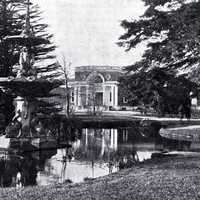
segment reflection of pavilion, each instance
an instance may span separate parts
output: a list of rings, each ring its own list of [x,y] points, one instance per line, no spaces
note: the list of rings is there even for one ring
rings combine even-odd
[[[127,128],[121,129],[87,129],[87,128],[82,130],[82,135],[81,140],[78,147],[75,148],[85,147],[83,148],[87,151],[89,151],[94,150],[97,158],[99,158],[104,155],[108,154],[112,152],[125,152],[123,153],[130,151],[153,151],[157,150],[157,146],[163,142],[161,141],[157,141],[156,143],[156,139],[152,137],[145,138],[143,137],[138,133],[131,129],[125,129]]]
[[[118,79],[121,74],[122,76],[122,72],[119,67],[115,67],[107,66],[106,67],[100,66],[82,66],[80,67],[76,67],[75,72],[75,80],[74,82],[70,82],[70,84],[72,88],[72,102],[74,105],[75,109],[81,109],[89,107],[94,105],[97,106],[108,108],[109,107],[117,107],[119,102],[118,96]]]
[[[82,136],[83,142],[85,145],[85,146],[90,148],[90,146],[96,145],[100,147],[101,147],[101,154],[104,155],[102,154],[106,151],[113,150],[117,150],[118,140],[118,130],[116,129],[95,129],[97,130],[91,129],[83,129]]]

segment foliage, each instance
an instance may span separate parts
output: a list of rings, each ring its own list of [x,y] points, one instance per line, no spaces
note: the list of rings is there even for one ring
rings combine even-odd
[[[57,61],[57,65],[61,71],[62,76],[63,74],[64,79],[65,91],[65,95],[63,96],[66,100],[66,105],[67,103],[66,110],[66,116],[69,117],[70,117],[70,116],[72,109],[70,106],[71,96],[70,98],[70,93],[71,91],[69,86],[70,74],[71,67],[71,63],[70,61],[67,65],[67,62],[65,57],[63,54],[62,59],[62,64],[58,62]]]
[[[16,43],[10,44],[2,40],[7,36],[12,36],[21,34],[25,27],[27,10],[27,0],[2,0],[0,3],[0,54],[0,64],[1,76],[6,77],[12,75],[12,69],[14,65],[18,64],[19,58],[20,49],[23,47]],[[35,65],[37,69],[37,73],[41,76],[45,78],[52,78],[56,76],[61,75],[57,71],[57,67],[55,64],[55,59],[54,51],[56,46],[51,43],[51,38],[52,40],[53,35],[48,33],[47,29],[48,25],[42,22],[41,13],[39,9],[38,5],[30,4],[30,21],[31,31],[33,32],[34,36],[42,38],[48,41],[38,45],[31,45],[30,53],[34,55]]]
[[[12,103],[13,98],[12,95],[8,94],[5,93],[0,90],[0,133],[4,131],[5,127],[5,125],[6,127],[14,115],[14,105]]]
[[[27,0],[1,0],[0,3],[0,71],[1,77],[6,77],[13,76],[13,70],[14,66],[19,65],[19,58],[20,50],[24,47],[16,42],[7,42],[3,39],[7,36],[14,36],[22,34],[25,29],[27,16]],[[44,39],[44,43],[37,44],[31,45],[29,51],[34,57],[35,62],[34,64],[37,71],[38,77],[42,77],[44,79],[53,79],[57,78],[60,74],[57,69],[59,68],[55,63],[55,58],[54,51],[56,47],[51,42],[53,35],[48,33],[48,24],[43,23],[40,10],[38,6],[31,3],[30,6],[30,29],[34,36]],[[54,107],[58,106],[54,104],[44,100],[43,105],[42,103],[39,110],[46,111],[43,113],[54,113],[57,109]],[[22,87],[18,87],[18,90],[22,90],[28,87],[27,85],[23,85]],[[11,91],[16,94],[17,85]],[[46,94],[44,90],[44,96],[46,97],[53,96],[50,94]],[[4,113],[4,109],[0,111],[7,116],[7,113]],[[33,96],[37,96],[33,91]],[[44,89],[48,91],[48,87]],[[55,87],[59,86],[56,83]],[[11,102],[10,107],[13,107]],[[40,100],[42,99],[36,99],[36,101]]]
[[[198,69],[200,54],[199,43],[200,45],[200,0],[194,0],[190,1],[182,0],[143,0],[147,9],[143,15],[139,20],[130,21],[124,20],[121,22],[121,26],[125,29],[125,33],[119,38],[120,40],[119,45],[125,47],[127,51],[137,47],[137,45],[143,43],[148,45],[143,55],[141,60],[132,65],[126,67],[127,72],[126,77],[122,80],[124,87],[128,86],[129,96],[129,100],[134,104],[141,102],[143,104],[155,107],[159,112],[163,113],[167,112],[174,113],[178,113],[178,108],[181,104],[188,105],[190,101],[189,96],[190,91],[195,89],[197,85],[190,82],[190,80],[194,81],[198,80],[199,69]],[[186,75],[180,75],[183,71]]]
[[[31,50],[35,57],[34,57],[36,62],[35,65],[36,65],[37,73],[41,75],[44,78],[55,78],[59,76],[61,74],[58,69],[59,69],[58,65],[56,64],[54,52],[56,46],[51,42],[53,35],[48,33],[47,29],[48,25],[42,22],[41,13],[38,5],[31,5],[30,10],[30,20],[31,28],[33,32],[34,36],[45,39],[45,40],[49,42],[46,42],[42,44],[33,46]]]
[[[18,60],[18,56],[15,51],[20,49],[15,46],[11,47],[10,45],[2,42],[4,37],[10,35],[17,35],[21,32],[23,24],[21,20],[18,20],[22,17],[21,14],[22,10],[23,12],[22,4],[26,1],[22,0],[4,0],[0,1],[0,71],[1,77],[6,77],[12,74],[12,67]],[[5,125],[7,125],[13,116],[14,111],[14,108],[12,104],[12,96],[8,95],[0,90],[0,100],[1,104],[0,108],[1,122],[1,131],[3,131]]]
[[[189,104],[188,103],[190,99],[190,93],[192,90],[194,95],[197,91],[196,92],[197,85],[190,81],[183,76],[176,76],[174,71],[170,71],[166,72],[166,70],[161,68],[155,68],[147,72],[141,72],[135,73],[131,75],[127,75],[121,78],[120,83],[122,88],[127,88],[127,97],[132,105],[137,105],[141,104],[155,108],[158,112],[162,114],[169,113],[178,113],[178,110],[181,105]]]
[[[5,36],[18,35],[21,33],[23,25],[23,21],[21,20],[23,17],[22,13],[24,9],[22,6],[24,4],[25,0],[1,0],[0,3],[0,69],[1,77],[5,77],[11,75],[12,70],[12,66],[18,62],[18,56],[15,50],[19,50],[19,47],[13,46],[10,45],[2,42]]]
[[[137,45],[143,42],[147,42],[147,48],[141,60],[132,66],[127,67],[129,71],[148,70],[156,65],[161,66],[167,69],[177,69],[181,70],[186,69],[195,71],[195,65],[199,63],[200,51],[199,47],[200,41],[200,0],[194,0],[190,1],[182,0],[143,0],[147,8],[143,16],[138,20],[130,21],[124,20],[120,23],[125,30],[125,33],[120,38],[119,46],[125,46],[127,51],[138,46]]]

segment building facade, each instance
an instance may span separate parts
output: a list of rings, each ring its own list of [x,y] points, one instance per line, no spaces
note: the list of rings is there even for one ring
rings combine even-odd
[[[121,67],[107,66],[83,66],[75,68],[75,79],[69,83],[71,90],[71,102],[75,110],[81,110],[96,106],[105,110],[111,109],[115,109],[119,107],[120,98],[119,91],[119,77],[123,74]]]

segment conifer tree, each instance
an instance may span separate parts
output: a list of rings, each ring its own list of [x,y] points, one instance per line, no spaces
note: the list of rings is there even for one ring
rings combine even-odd
[[[32,47],[32,52],[35,56],[35,63],[37,71],[38,74],[44,78],[55,78],[59,76],[60,76],[59,68],[57,64],[56,63],[55,57],[55,53],[54,51],[56,47],[51,41],[53,36],[52,34],[49,34],[47,29],[48,25],[42,22],[42,17],[41,19],[42,12],[40,12],[39,7],[38,5],[31,5],[30,8],[30,23],[32,31],[34,36],[45,39],[46,42],[43,43]]]
[[[12,48],[10,44],[6,44],[3,40],[6,36],[17,35],[21,33],[23,25],[23,21],[20,19],[22,18],[21,13],[24,9],[22,6],[25,1],[23,0],[1,0],[0,3],[0,76],[2,77],[6,77],[12,75],[12,66],[16,64],[18,61],[18,56],[16,53],[18,49],[20,48],[14,45]]]
[[[0,77],[6,77],[13,76],[13,66],[18,65],[19,63],[19,57],[20,51],[23,46],[16,42],[10,43],[4,40],[5,37],[12,36],[16,36],[22,34],[23,31],[26,24],[27,10],[27,0],[1,0],[0,3]],[[38,77],[41,77],[45,79],[51,79],[56,78],[59,74],[57,68],[59,68],[55,64],[55,59],[54,51],[56,47],[51,43],[52,35],[47,32],[48,25],[42,22],[42,14],[39,10],[39,7],[36,5],[30,4],[30,29],[35,37],[39,37],[43,39],[44,43],[38,44],[32,44],[30,50],[34,56],[35,60],[34,66],[37,71]],[[55,107],[49,104],[47,99],[47,103],[42,103],[43,108],[40,110],[45,110],[45,107],[48,107],[51,112],[55,112]],[[45,97],[52,96],[50,93],[45,95]],[[1,95],[0,99],[1,98],[5,98],[5,95]],[[6,116],[9,113],[5,113],[1,110]],[[42,99],[34,99],[37,101]],[[8,116],[12,116],[10,112]],[[55,87],[59,86],[56,83]],[[12,105],[9,106],[13,107]]]
[[[182,0],[143,0],[147,8],[143,16],[141,16],[139,20],[130,21],[124,20],[121,23],[122,27],[127,31],[120,38],[119,45],[126,47],[126,51],[136,47],[140,43],[146,41],[147,43],[147,48],[141,60],[127,69],[131,71],[148,70],[153,66],[157,65],[167,69],[175,69],[182,70],[186,69],[194,71],[194,65],[198,66],[200,55],[200,47],[199,49],[200,41],[200,0],[194,0],[190,1]]]
[[[146,6],[146,10],[139,20],[128,21],[124,19],[121,23],[121,26],[125,29],[125,33],[119,38],[119,45],[126,48],[127,51],[137,48],[137,44],[146,43],[147,47],[140,61],[139,61],[127,67],[127,77],[121,82],[127,86],[128,86],[131,97],[128,98],[134,98],[134,96],[144,103],[149,103],[158,99],[165,100],[165,106],[174,104],[175,101],[179,103],[174,110],[175,111],[180,104],[182,100],[186,99],[185,102],[189,97],[189,91],[195,90],[196,85],[191,83],[190,80],[195,81],[199,79],[200,39],[200,0],[194,0],[189,1],[185,0],[143,0]],[[187,72],[184,77],[180,72]],[[177,91],[181,91],[178,96]]]
[[[12,70],[13,66],[19,62],[19,53],[22,46],[16,43],[11,44],[3,41],[3,39],[7,36],[20,35],[24,28],[26,21],[27,4],[27,0],[1,0],[0,5],[0,59],[0,63],[1,77],[6,77],[12,75]],[[54,51],[56,46],[52,44],[51,40],[52,40],[53,35],[48,33],[48,25],[42,22],[42,14],[39,10],[39,6],[31,4],[30,7],[30,28],[34,36],[42,38],[45,42],[41,44],[35,44],[31,45],[31,52],[35,57],[35,64],[37,71],[39,75],[45,78],[53,78],[59,75],[57,68],[59,68],[55,64],[55,56]]]

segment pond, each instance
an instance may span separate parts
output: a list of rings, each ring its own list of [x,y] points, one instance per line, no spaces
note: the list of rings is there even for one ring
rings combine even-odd
[[[16,141],[13,139],[9,139],[4,136],[0,136],[0,168],[1,172],[0,177],[0,183],[1,187],[16,187],[36,185],[49,185],[57,183],[76,183],[86,181],[98,177],[110,174],[126,168],[129,168],[139,163],[152,158],[164,152],[175,153],[199,151],[199,141],[195,142],[173,140],[165,138],[163,138],[157,133],[146,135],[140,133],[137,128],[121,128],[105,129],[83,128],[80,133],[75,136],[68,138],[65,146],[52,148],[50,147],[43,150],[38,150],[36,147],[27,151],[26,146],[34,146],[32,141],[26,141],[26,145],[17,148]],[[47,148],[49,143],[45,141],[46,146]]]

